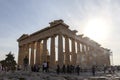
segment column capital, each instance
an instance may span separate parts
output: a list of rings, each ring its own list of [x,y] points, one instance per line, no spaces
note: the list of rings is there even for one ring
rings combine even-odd
[[[35,42],[41,42],[43,40],[41,39],[40,39]]]
[[[54,34],[50,37],[56,37],[57,35],[58,34]]]
[[[66,35],[62,35],[66,38],[70,38]]]

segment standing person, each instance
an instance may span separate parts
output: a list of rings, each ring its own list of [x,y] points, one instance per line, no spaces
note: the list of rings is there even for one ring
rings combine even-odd
[[[29,62],[29,61],[26,55],[25,58],[24,57],[23,62],[24,70],[27,70]]]
[[[66,71],[66,68],[64,64],[62,67],[62,71],[65,75]]]
[[[60,67],[61,66],[57,65],[57,68],[56,71],[58,75],[60,72]]]
[[[49,62],[47,62],[47,69],[46,67],[48,73],[49,71]]]
[[[44,71],[47,72],[47,65],[46,61],[44,61],[43,66],[43,73]]]
[[[79,65],[78,66],[77,64],[76,71],[79,76],[80,70],[80,69]]]
[[[107,67],[108,66],[104,66],[104,73],[106,73]]]
[[[92,73],[94,77],[95,75],[95,66],[92,66]]]

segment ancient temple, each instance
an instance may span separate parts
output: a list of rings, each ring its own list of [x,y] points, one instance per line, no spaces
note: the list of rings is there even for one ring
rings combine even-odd
[[[61,67],[63,64],[78,65],[85,67],[95,65],[110,65],[110,50],[105,48],[101,47],[101,45],[96,42],[92,40],[87,37],[84,37],[83,34],[77,35],[76,33],[78,32],[75,30],[70,30],[68,25],[63,22],[65,21],[61,20],[56,20],[54,21],[49,23],[50,25],[50,26],[36,32],[29,35],[27,34],[23,34],[18,40],[17,39],[19,48],[18,59],[18,64],[21,65],[22,65],[23,61],[23,59],[26,55],[29,59],[29,64],[32,65],[36,64],[40,64],[40,65],[45,61],[49,62],[51,68],[57,65],[58,63]],[[48,47],[47,42],[48,44],[48,39],[50,39],[50,51],[48,51]],[[57,51],[56,48],[56,44],[57,46]],[[55,56],[57,55],[58,57]]]

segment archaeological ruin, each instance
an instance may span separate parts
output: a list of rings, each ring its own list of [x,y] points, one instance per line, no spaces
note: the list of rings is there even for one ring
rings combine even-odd
[[[26,55],[29,59],[29,65],[39,64],[40,66],[45,61],[49,62],[50,67],[53,68],[58,64],[61,66],[64,64],[68,65],[79,65],[82,67],[86,67],[94,65],[105,65],[109,66],[110,64],[110,50],[106,48],[100,47],[102,46],[98,43],[92,40],[87,37],[83,37],[85,36],[83,34],[77,35],[77,31],[75,30],[71,30],[67,24],[65,24],[63,20],[56,20],[54,21],[49,23],[50,25],[50,26],[36,32],[29,35],[28,34],[24,34],[17,40],[18,42],[19,51],[18,56],[18,63],[19,65],[23,65],[23,60]]]

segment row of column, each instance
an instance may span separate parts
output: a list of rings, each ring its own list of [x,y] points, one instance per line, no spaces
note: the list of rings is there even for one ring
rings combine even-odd
[[[64,36],[65,40],[65,52],[63,52],[63,36],[64,35],[60,34],[58,36],[58,62],[56,62],[56,58],[55,45],[56,41],[55,43],[55,37],[57,36],[51,36],[50,52],[50,56],[49,54],[50,59],[48,59],[47,41],[48,38],[43,39],[43,42],[42,46],[41,47],[41,42],[42,40],[41,40],[34,42],[29,43],[31,44],[27,44],[20,46],[19,47],[18,63],[18,64],[22,65],[24,57],[27,56],[28,56],[30,63],[30,65],[37,64],[41,64],[45,61],[49,61],[50,65],[50,66],[54,67],[57,64],[61,65],[66,64],[73,64],[71,65],[82,64],[80,65],[84,64],[87,65],[85,64],[89,65],[90,64],[92,60],[89,58],[93,56],[90,55],[94,52],[91,51],[91,47],[87,46],[87,45],[82,43],[78,41],[77,42],[77,52],[76,54],[76,49],[75,40],[73,39],[71,39],[71,52],[70,51],[70,45],[69,40],[70,38],[68,36]],[[76,56],[82,56],[83,54],[84,59],[82,63],[81,57],[80,59],[76,59],[79,58]],[[36,59],[35,57],[34,53],[35,55],[36,53]],[[29,54],[31,54],[30,58],[29,55]],[[36,48],[36,52],[35,54],[35,50]]]

